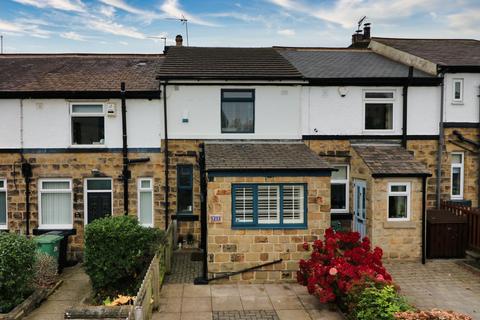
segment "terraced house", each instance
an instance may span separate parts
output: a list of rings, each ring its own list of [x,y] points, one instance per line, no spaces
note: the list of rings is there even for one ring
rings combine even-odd
[[[0,224],[10,232],[37,233],[60,229],[69,232],[69,254],[71,259],[81,259],[84,226],[98,217],[126,214],[136,215],[143,225],[163,228],[174,222],[179,237],[191,240],[204,251],[205,270],[210,276],[229,273],[271,262],[276,264],[232,278],[247,281],[274,281],[291,279],[305,253],[301,244],[318,239],[329,226],[352,229],[369,236],[375,245],[382,245],[387,259],[424,259],[425,209],[435,207],[443,200],[461,201],[478,206],[478,142],[480,66],[480,42],[475,40],[433,40],[370,38],[370,28],[366,26],[363,33],[354,34],[350,48],[216,48],[183,46],[181,37],[161,55],[0,55],[0,105],[3,123],[0,129]]]

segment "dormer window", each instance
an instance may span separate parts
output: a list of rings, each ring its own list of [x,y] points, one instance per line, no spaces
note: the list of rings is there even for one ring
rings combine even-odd
[[[453,79],[453,97],[452,102],[455,103],[462,103],[463,101],[463,79]]]

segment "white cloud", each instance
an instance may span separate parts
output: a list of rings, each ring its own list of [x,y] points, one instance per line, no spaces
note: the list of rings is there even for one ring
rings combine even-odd
[[[281,29],[283,30],[279,30],[276,32],[280,35],[285,36],[294,36],[295,34],[295,30],[291,29]]]
[[[146,39],[146,36],[135,28],[122,25],[113,21],[108,21],[96,19],[92,19],[89,23],[88,26],[92,29],[105,33],[139,39]]]
[[[209,26],[216,26],[216,25],[212,23],[192,15],[183,10],[178,2],[178,0],[165,0],[163,4],[161,6],[161,10],[170,17],[179,19],[183,17],[185,17],[188,21],[188,22],[200,25]]]
[[[21,4],[34,6],[38,8],[51,8],[66,11],[85,12],[85,6],[81,0],[12,0]]]
[[[449,26],[454,30],[459,33],[467,35],[472,36],[478,37],[478,31],[480,27],[480,23],[478,19],[480,15],[480,9],[469,9],[468,11],[464,11],[456,14],[452,14],[447,16],[447,21]]]
[[[66,32],[60,33],[60,36],[63,38],[71,40],[80,41],[86,41],[86,38],[83,36],[75,32],[71,31],[70,32]]]
[[[128,42],[124,41],[119,41],[119,44],[126,46],[130,45],[129,44]]]
[[[114,7],[110,6],[101,6],[99,10],[100,13],[105,16],[110,18],[114,16],[116,11]]]
[[[51,33],[51,32],[43,29],[38,25],[31,23],[25,23],[17,21],[10,21],[0,20],[0,30],[7,34],[16,35],[28,35],[39,38],[49,38]]]
[[[144,10],[130,5],[123,0],[101,0],[99,1],[107,5],[124,11],[132,14],[140,16],[144,19],[148,21],[150,21],[164,17],[160,15],[151,11]]]

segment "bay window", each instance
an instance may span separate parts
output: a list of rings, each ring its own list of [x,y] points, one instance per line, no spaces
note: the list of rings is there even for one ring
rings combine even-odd
[[[39,209],[39,228],[44,229],[71,229],[73,226],[73,210],[72,187],[72,183],[70,179],[43,179],[39,181],[38,205]]]

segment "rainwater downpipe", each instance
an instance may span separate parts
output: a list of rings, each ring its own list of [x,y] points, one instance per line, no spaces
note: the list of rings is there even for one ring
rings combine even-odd
[[[406,149],[407,147],[407,127],[408,105],[408,88],[411,82],[413,75],[413,67],[409,67],[408,77],[406,83],[403,87],[403,104],[402,125],[402,147]]]
[[[423,176],[422,179],[422,234],[421,232],[422,238],[422,245],[421,250],[422,248],[422,254],[421,258],[422,264],[426,264],[426,211],[426,190],[427,176]]]
[[[440,109],[439,132],[439,136],[437,150],[436,185],[436,208],[440,210],[441,200],[441,190],[442,168],[442,160],[444,145],[444,88],[445,90],[444,81],[444,75],[443,70],[440,74],[441,80],[441,94]]]
[[[480,152],[478,152],[477,155],[477,198],[477,207],[480,208]],[[479,102],[479,110],[478,108],[479,116],[478,131],[480,131],[480,85],[478,88],[478,91],[479,89],[477,97],[479,98],[478,104]],[[480,137],[480,134],[477,135]]]
[[[126,106],[126,99],[125,82],[121,82],[121,103],[122,125],[122,145],[123,167],[122,171],[123,189],[124,213],[124,215],[128,215],[129,207],[129,182],[130,176],[128,155],[127,132]]]
[[[168,82],[164,80],[163,85],[163,96],[164,118],[164,152],[165,182],[164,186],[165,190],[165,230],[169,229],[168,228],[169,222],[169,149],[168,128],[167,124],[168,122],[167,118],[168,114],[167,109],[167,95],[166,91]]]

